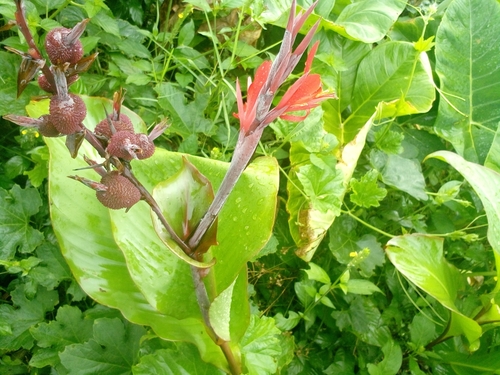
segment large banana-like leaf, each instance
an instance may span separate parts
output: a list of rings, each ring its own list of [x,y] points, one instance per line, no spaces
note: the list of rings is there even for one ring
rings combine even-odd
[[[494,149],[490,151],[500,118],[500,30],[500,3],[495,0],[455,0],[448,7],[436,35],[436,71],[440,78],[442,94],[439,106],[438,116],[435,126],[440,135],[451,142],[458,153],[470,161],[483,164],[488,154],[494,159],[499,159],[500,142],[495,142]],[[500,165],[500,160],[489,160],[493,164]]]

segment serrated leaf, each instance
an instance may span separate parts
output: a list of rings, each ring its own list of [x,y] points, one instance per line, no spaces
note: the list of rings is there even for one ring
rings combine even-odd
[[[375,133],[375,144],[377,148],[383,151],[388,154],[399,154],[403,152],[402,142],[404,139],[404,134],[402,133],[390,130],[388,131],[380,130]]]
[[[208,134],[212,128],[211,122],[204,117],[204,110],[208,103],[208,96],[203,93],[197,93],[194,101],[187,104],[183,92],[170,83],[161,83],[154,88],[158,95],[158,102],[161,108],[167,110],[172,119],[172,124],[169,131],[177,133],[185,139],[192,134],[201,133]]]
[[[17,250],[23,253],[28,253],[33,251],[43,240],[43,234],[37,230],[30,226],[30,218],[37,213],[42,203],[40,196],[37,190],[32,188],[21,189],[18,185],[14,185],[10,192],[0,188],[0,259],[7,260],[11,259]]]
[[[273,319],[263,316],[259,318],[252,314],[247,331],[241,340],[241,350],[248,375],[268,375],[275,374],[277,369],[276,359],[281,353],[280,341],[277,336],[281,333],[276,326]]]
[[[380,206],[380,201],[384,199],[387,194],[387,190],[378,186],[377,180],[378,181],[379,172],[375,170],[371,170],[364,175],[363,175],[359,181],[353,178],[350,182],[353,193],[349,196],[352,202],[360,206],[368,208],[372,206],[376,207]]]
[[[11,294],[13,305],[17,308],[4,304],[0,305],[0,321],[8,322],[10,325],[9,333],[0,336],[0,348],[4,350],[13,351],[23,348],[30,349],[33,344],[33,338],[29,332],[29,329],[36,324],[45,320],[45,314],[53,309],[58,300],[58,294],[54,291],[48,291],[42,287],[38,288],[33,299],[28,299],[25,294],[25,284],[20,284]]]
[[[30,178],[31,184],[35,187],[39,187],[48,176],[48,168],[49,152],[47,146],[43,146],[32,149],[28,152],[35,164],[34,168],[28,171],[23,172]]]
[[[178,343],[176,349],[160,349],[151,354],[146,355],[140,358],[139,363],[133,367],[133,375],[167,374],[172,375],[188,375],[192,374],[203,375],[221,375],[226,374],[222,371],[213,366],[202,361],[195,346],[184,343]]]
[[[59,248],[49,243],[45,242],[36,249],[36,254],[40,261],[42,262],[28,273],[36,282],[50,290],[54,289],[56,287],[64,280],[71,280],[72,276],[69,268],[61,253]]]
[[[319,266],[312,262],[309,262],[308,264],[310,268],[305,270],[304,270],[308,276],[309,279],[318,281],[324,284],[328,284],[332,283],[326,271]]]
[[[418,314],[414,316],[412,321],[409,326],[410,330],[411,341],[417,348],[422,347],[428,344],[433,339],[436,337],[436,327],[435,323],[431,321],[429,317],[428,317],[423,314]]]
[[[219,337],[226,341],[231,341],[230,327],[231,315],[231,310],[233,295],[234,287],[236,279],[232,284],[218,295],[212,302],[209,309],[209,316],[210,322],[215,331]]]
[[[384,354],[384,359],[379,363],[375,365],[371,363],[367,365],[368,371],[370,375],[395,375],[399,370],[401,366],[402,362],[402,352],[400,347],[398,343],[392,340],[390,340],[382,346],[382,351]]]
[[[40,348],[33,356],[30,360],[30,365],[34,367],[41,368],[48,366],[55,366],[60,363],[59,352],[62,352],[66,346],[73,344],[86,342],[93,337],[93,321],[89,319],[84,319],[80,310],[76,307],[66,305],[58,309],[56,319],[48,323],[42,323],[37,326],[31,328],[30,332],[37,341],[37,344]]]
[[[93,327],[93,338],[85,343],[81,344],[75,344],[66,346],[65,350],[60,354],[61,362],[66,368],[71,370],[71,374],[80,375],[100,374],[105,375],[118,375],[131,374],[132,367],[136,361],[141,337],[146,333],[145,329],[139,326],[128,323],[124,325],[120,319],[116,318],[102,318],[95,320]]]
[[[440,79],[442,94],[435,126],[440,136],[452,143],[456,151],[466,159],[473,162],[483,163],[488,153],[493,157],[490,150],[500,115],[500,62],[497,57],[500,53],[500,25],[496,21],[500,16],[500,4],[494,0],[456,0],[449,5],[436,33],[436,71]]]

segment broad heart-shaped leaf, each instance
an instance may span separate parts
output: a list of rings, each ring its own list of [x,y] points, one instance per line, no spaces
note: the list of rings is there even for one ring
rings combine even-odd
[[[33,188],[22,189],[18,185],[14,185],[12,189],[8,191],[0,188],[0,260],[8,260],[12,259],[17,249],[23,253],[28,253],[33,251],[43,240],[43,234],[29,225],[30,217],[37,213],[42,203],[40,196],[37,190]]]
[[[382,44],[378,46],[365,56],[359,65],[353,91],[351,104],[352,112],[341,124],[325,124],[329,128],[339,128],[346,143],[353,139],[359,130],[370,118],[374,113],[379,103],[383,103],[382,111],[379,112],[378,118],[394,117],[424,112],[429,110],[435,98],[435,93],[429,61],[425,52],[418,51],[411,43],[394,41]]]
[[[375,1],[369,0],[360,0],[352,3],[345,7],[333,24],[324,20],[325,27],[329,28],[350,39],[361,41],[367,43],[374,43],[383,39],[400,14],[405,8],[407,0],[379,0]]]
[[[153,191],[153,196],[158,204],[165,219],[170,225],[177,236],[184,241],[188,239],[208,209],[214,197],[213,189],[210,183],[187,159],[183,157],[180,171],[169,179],[156,185]],[[215,259],[208,263],[202,263],[190,257],[182,249],[172,238],[155,213],[151,211],[152,220],[155,231],[166,246],[180,258],[190,264],[199,268],[207,268],[215,264]],[[197,249],[200,255],[206,252],[210,246],[217,244],[216,237],[217,226],[215,222],[203,239],[202,246]]]
[[[435,298],[444,306],[451,311],[452,329],[448,332],[452,335],[464,334],[471,345],[471,349],[477,349],[477,342],[482,333],[481,327],[472,319],[462,314],[455,305],[458,290],[463,287],[464,281],[458,270],[451,264],[447,262],[443,255],[443,239],[419,234],[396,236],[387,243],[386,254],[395,267],[413,283]]]
[[[492,144],[494,135],[500,119],[500,50],[500,3],[495,0],[456,0],[449,5],[436,34],[436,71],[439,76],[444,97],[440,99],[438,115],[435,125],[440,135],[452,143],[456,151],[467,160],[483,164]],[[500,146],[497,142],[494,147],[497,151]]]
[[[500,290],[500,191],[498,188],[500,185],[500,174],[486,167],[467,161],[457,154],[446,151],[439,151],[427,156],[442,160],[448,163],[461,173],[478,195],[484,207],[488,220],[488,233],[487,231],[488,240],[494,251],[497,267],[498,283],[497,281],[496,291]]]
[[[86,164],[81,157],[72,160],[62,138],[46,138],[51,156],[49,167],[49,194],[52,224],[64,256],[77,281],[86,293],[101,304],[119,309],[127,319],[134,323],[151,326],[157,334],[165,339],[187,341],[197,346],[203,359],[225,369],[226,362],[220,350],[205,332],[200,318],[190,317],[174,317],[163,314],[150,305],[130,276],[123,253],[114,241],[109,211],[97,201],[92,190],[67,178],[67,176],[75,174],[75,169],[84,167]],[[92,129],[104,116],[103,105],[107,106],[109,114],[112,102],[108,99],[83,97],[87,107],[86,126]],[[145,126],[136,114],[122,107],[124,114],[129,116],[135,125],[137,131],[145,131]],[[96,153],[85,141],[80,151],[80,155],[87,154],[90,158]],[[81,170],[77,174],[90,179],[96,179],[96,173],[90,170]],[[28,108],[28,112],[35,112],[43,103],[34,103]],[[145,209],[147,222],[151,225],[148,207],[141,202]],[[153,230],[150,236],[157,237]],[[169,254],[174,257],[169,251],[164,250]]]
[[[341,160],[337,161],[333,155],[333,149],[337,144],[333,144],[332,135],[324,132],[320,117],[321,111],[317,110],[306,119],[306,125],[303,129],[307,131],[308,135],[300,133],[294,139],[290,152],[292,167],[289,174],[287,210],[290,215],[289,224],[291,235],[298,247],[296,254],[304,260],[309,261],[335,219],[340,213],[341,202],[346,191],[359,157],[364,146],[367,134],[372,125],[375,113],[360,131],[354,140],[342,148]]]

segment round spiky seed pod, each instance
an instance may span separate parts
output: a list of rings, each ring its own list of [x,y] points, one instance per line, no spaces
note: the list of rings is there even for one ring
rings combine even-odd
[[[66,95],[55,95],[51,97],[50,104],[50,115],[49,120],[60,133],[66,135],[72,134],[80,130],[82,121],[85,119],[87,113],[85,104],[79,96],[72,94]]]
[[[109,139],[113,136],[109,125],[109,121],[111,121],[116,131],[117,132],[121,131],[125,131],[133,133],[134,132],[134,128],[132,123],[128,116],[125,115],[120,113],[119,120],[108,120],[109,117],[105,119],[98,123],[94,131],[95,134],[98,135],[103,136]]]
[[[117,171],[111,171],[102,177],[100,182],[107,187],[107,191],[97,191],[96,194],[98,200],[106,207],[113,209],[119,209],[124,208],[129,209],[141,199],[141,194],[137,187],[129,180],[123,176]]]
[[[56,88],[52,85],[49,82],[46,77],[43,74],[38,76],[38,83],[40,88],[45,91],[54,94],[58,93],[57,92]],[[67,86],[69,86],[78,80],[79,76],[77,75],[73,75],[68,77],[67,78]]]
[[[57,65],[68,62],[73,64],[79,61],[83,56],[83,47],[81,42],[68,37],[72,30],[63,27],[59,27],[48,32],[45,42],[45,47],[48,56],[51,63]]]
[[[148,136],[145,134],[136,134],[136,142],[139,147],[139,151],[137,152],[136,153],[138,159],[142,160],[150,157],[154,154],[155,150],[155,146],[153,142],[149,140]]]
[[[112,135],[106,150],[110,155],[129,161],[133,159],[137,158],[136,152],[139,150],[139,146],[136,142],[136,137],[135,133],[128,131],[119,131]]]

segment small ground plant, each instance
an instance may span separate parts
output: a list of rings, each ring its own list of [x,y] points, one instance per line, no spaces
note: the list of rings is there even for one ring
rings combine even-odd
[[[1,94],[0,249],[2,300],[0,307],[0,372],[10,374],[371,374],[498,374],[500,369],[498,282],[500,262],[500,155],[498,137],[500,113],[500,2],[493,0],[406,1],[402,0],[320,1],[237,0],[176,2],[143,0],[109,2],[41,0],[0,0],[2,44],[6,50],[0,53]]]

